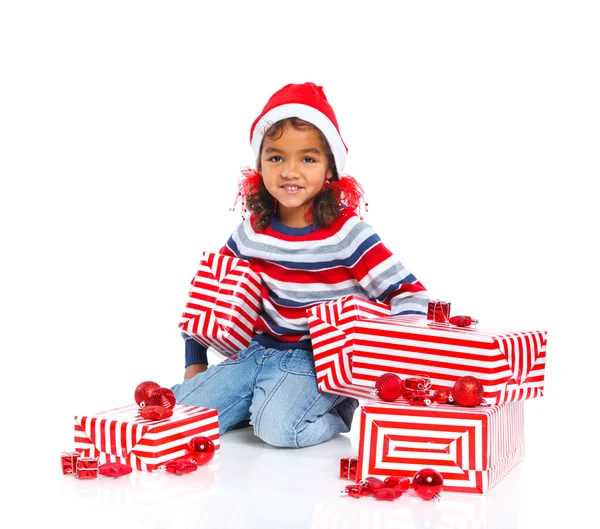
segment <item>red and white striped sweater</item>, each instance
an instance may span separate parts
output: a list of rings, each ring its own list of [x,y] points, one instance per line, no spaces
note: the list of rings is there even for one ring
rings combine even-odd
[[[314,305],[350,294],[391,305],[392,314],[427,314],[428,294],[424,287],[393,255],[369,225],[354,214],[343,213],[330,226],[290,228],[273,219],[270,226],[262,232],[254,231],[248,218],[237,227],[220,253],[250,261],[262,280],[262,298],[264,310],[257,323],[255,340],[269,347],[311,349],[306,311]],[[186,366],[195,363],[205,363],[206,353],[202,346],[191,339],[186,339]]]

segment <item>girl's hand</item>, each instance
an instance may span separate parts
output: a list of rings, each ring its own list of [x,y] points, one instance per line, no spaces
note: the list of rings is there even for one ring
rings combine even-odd
[[[207,370],[208,366],[207,364],[191,364],[185,369],[184,376],[184,380],[193,378],[196,375]]]

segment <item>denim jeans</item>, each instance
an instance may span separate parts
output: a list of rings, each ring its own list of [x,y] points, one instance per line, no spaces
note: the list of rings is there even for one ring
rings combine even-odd
[[[314,360],[311,352],[299,349],[282,350],[264,347],[253,341],[248,348],[217,365],[211,365],[206,371],[171,388],[179,404],[212,408],[218,411],[219,428],[220,434],[224,434],[241,421],[249,419],[256,435],[268,444],[281,447],[305,447],[324,442],[341,433],[349,432],[358,403],[356,399],[318,391]]]

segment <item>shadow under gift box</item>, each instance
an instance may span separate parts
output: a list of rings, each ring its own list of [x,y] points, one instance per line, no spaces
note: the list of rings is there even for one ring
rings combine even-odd
[[[401,402],[385,403],[370,401],[362,405],[356,482],[368,476],[405,476],[411,479],[418,470],[429,466],[437,470],[443,475],[445,492],[456,492],[485,494],[522,460],[524,453],[524,401],[489,406],[465,407],[449,404],[421,407]]]
[[[185,308],[179,324],[180,329],[206,347],[213,347],[222,357],[229,357],[248,347],[254,334],[254,326],[261,311],[262,304],[260,276],[252,268],[248,261],[219,254],[204,252],[195,276],[192,280]]]
[[[424,316],[390,316],[390,309],[388,305],[351,296],[347,296],[309,309],[309,327],[320,391],[370,399],[377,380],[383,373],[395,373],[402,379],[427,374],[431,379],[431,388],[452,387],[459,378],[469,374],[482,382],[486,404],[497,404],[543,396],[547,331],[507,331],[491,329],[481,325],[462,327],[429,320]]]
[[[99,457],[100,464],[115,462],[127,464],[136,470],[154,471],[162,464],[172,459],[185,456],[187,444],[194,436],[206,436],[212,440],[216,450],[220,448],[217,410],[192,406],[174,405],[173,414],[170,418],[161,420],[147,420],[139,415],[139,407],[134,404],[102,412],[86,415],[76,415],[74,428],[75,450],[87,457]]]

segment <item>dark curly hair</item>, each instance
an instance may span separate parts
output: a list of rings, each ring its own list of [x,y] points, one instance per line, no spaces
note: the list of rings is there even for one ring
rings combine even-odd
[[[245,200],[247,209],[252,213],[252,226],[258,231],[262,231],[268,227],[276,210],[274,200],[262,183],[251,187],[246,194]],[[315,197],[307,209],[305,217],[308,222],[314,225],[329,225],[340,216],[341,206],[331,189],[326,188]],[[297,117],[289,117],[276,122],[265,132],[265,136],[275,140],[282,136],[284,127],[288,123],[296,128],[312,127],[317,131],[327,158],[328,167],[332,172],[332,181],[339,181],[335,160],[330,146],[322,132],[312,124]],[[259,155],[257,162],[257,169],[260,173],[262,168]],[[262,143],[260,151],[262,153]]]

